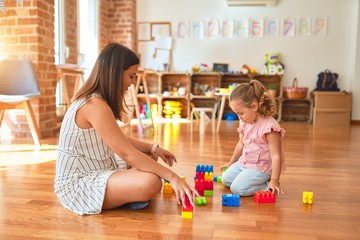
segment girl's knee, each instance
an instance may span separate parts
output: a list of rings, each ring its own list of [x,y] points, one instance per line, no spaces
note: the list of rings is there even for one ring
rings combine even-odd
[[[232,185],[232,180],[227,176],[229,175],[224,174],[223,173],[222,178],[221,180],[223,185],[229,187],[230,187],[231,183]]]

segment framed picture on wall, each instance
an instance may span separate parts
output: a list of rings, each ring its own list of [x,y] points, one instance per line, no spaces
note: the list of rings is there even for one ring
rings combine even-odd
[[[151,26],[150,22],[138,22],[137,25],[137,29],[138,41],[150,41],[151,39]]]
[[[151,40],[155,40],[157,38],[166,37],[171,36],[171,23],[169,22],[152,22],[151,25]]]
[[[213,63],[213,71],[216,72],[224,72],[222,73],[228,72],[228,68],[229,64],[221,63]]]

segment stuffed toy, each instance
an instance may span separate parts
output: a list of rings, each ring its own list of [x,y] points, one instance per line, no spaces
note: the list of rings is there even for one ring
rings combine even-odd
[[[252,68],[245,64],[241,67],[240,72],[240,73],[244,74],[248,74],[249,73],[254,74],[256,73],[256,69]]]
[[[272,53],[268,53],[264,56],[266,56],[266,62],[262,70],[262,74],[269,75],[282,75],[284,72],[284,68],[285,68],[281,61],[282,60],[281,55],[279,52],[270,52]]]

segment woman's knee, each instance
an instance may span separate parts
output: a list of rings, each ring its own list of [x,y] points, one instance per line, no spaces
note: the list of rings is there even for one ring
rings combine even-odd
[[[148,200],[152,198],[161,191],[162,186],[162,182],[161,178],[154,174],[150,173],[149,173],[144,182],[143,190],[144,196],[144,197],[149,199],[144,199],[144,200]]]

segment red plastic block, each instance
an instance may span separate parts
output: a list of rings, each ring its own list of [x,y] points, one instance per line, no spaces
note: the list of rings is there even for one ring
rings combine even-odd
[[[265,191],[267,192],[256,192],[254,196],[254,200],[257,204],[268,203],[275,203],[276,201],[276,195],[273,193],[269,191]]]
[[[195,188],[199,193],[201,196],[204,196],[204,181],[199,179],[196,179],[195,182]]]

